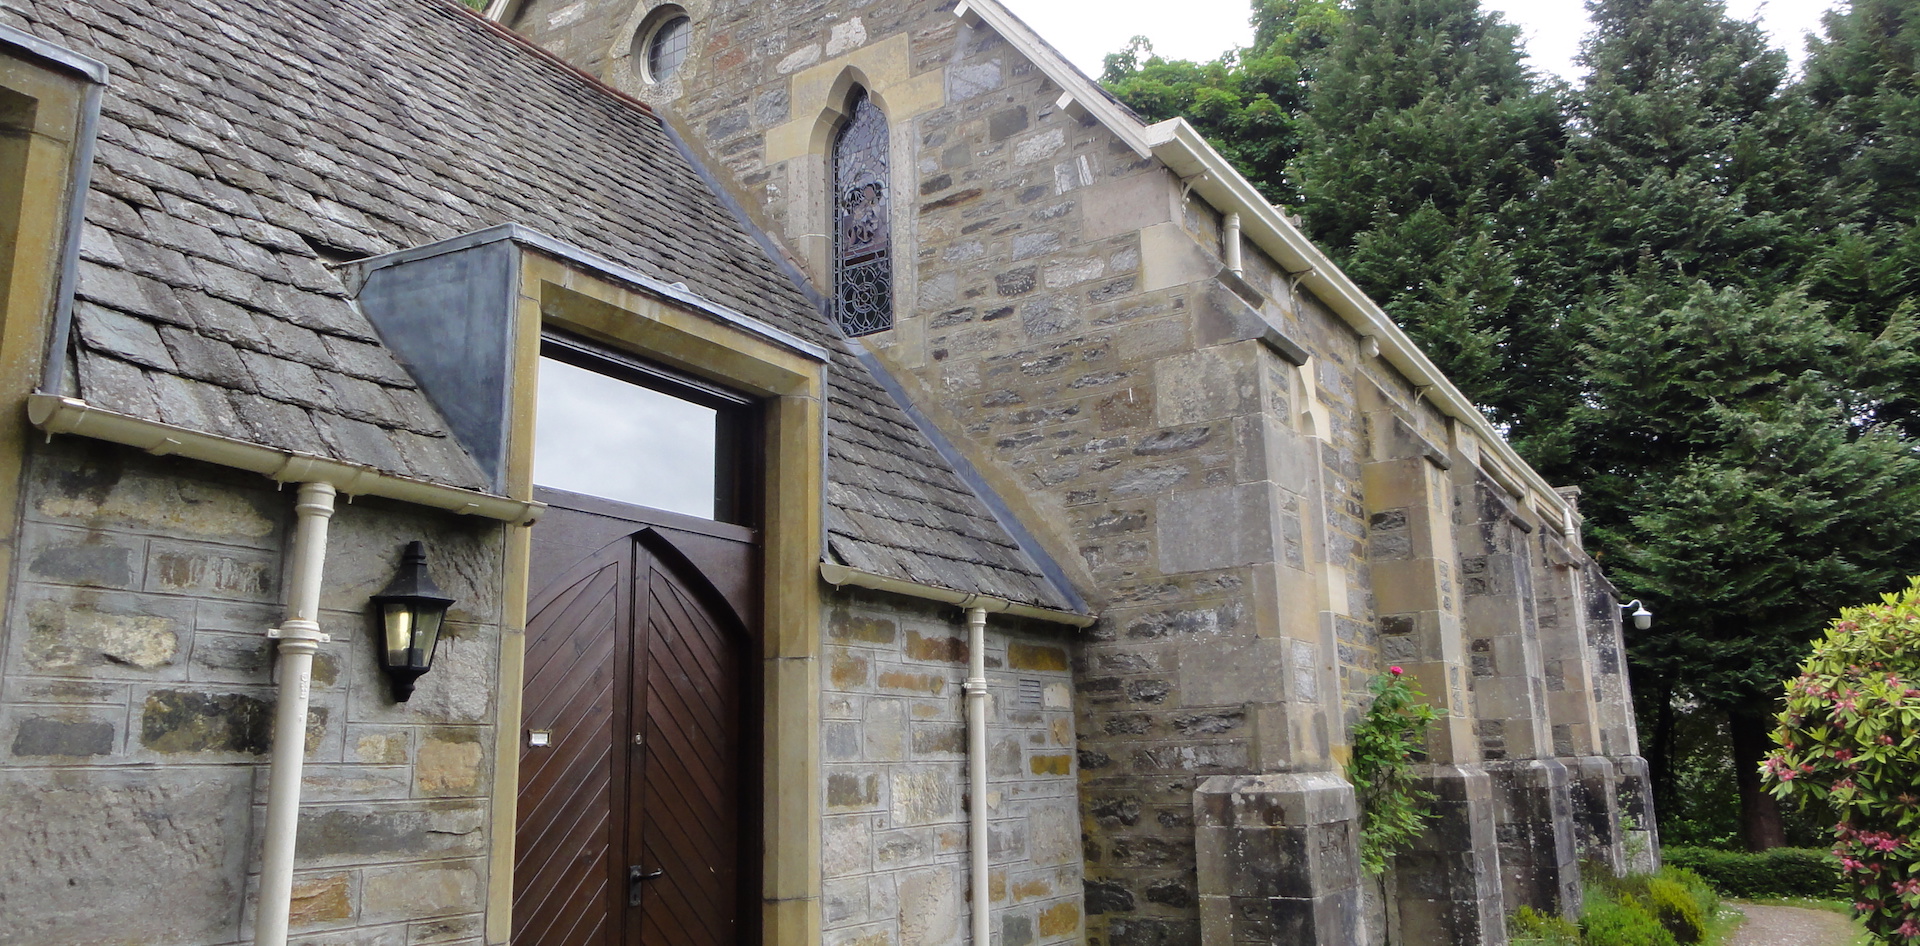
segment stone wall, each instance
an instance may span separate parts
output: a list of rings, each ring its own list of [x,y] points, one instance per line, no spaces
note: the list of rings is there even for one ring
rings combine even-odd
[[[517,24],[535,39],[656,105],[817,287],[829,288],[826,148],[853,86],[867,87],[891,122],[895,328],[860,339],[1065,567],[1102,617],[1073,647],[1088,941],[1119,946],[1291,941],[1347,944],[1379,937],[1389,911],[1431,943],[1502,943],[1504,910],[1574,906],[1576,783],[1587,850],[1618,858],[1618,834],[1600,828],[1629,807],[1631,778],[1581,761],[1635,753],[1614,624],[1596,623],[1605,588],[1553,496],[1530,495],[1466,422],[1445,415],[1353,328],[1249,242],[1240,275],[1225,270],[1223,217],[1167,169],[1070,105],[1037,65],[984,23],[954,16],[952,2],[690,0],[694,55],[670,83],[646,85],[621,52],[652,3],[528,1]],[[1337,850],[1355,831],[1353,795],[1336,773],[1370,680],[1391,662],[1406,663],[1445,716],[1430,745],[1430,780],[1453,820],[1409,858],[1393,904],[1362,904],[1357,866]]]
[[[821,732],[825,805],[823,929],[828,946],[942,946],[966,942],[971,897],[967,741],[964,683],[969,652],[960,611],[864,593],[842,593],[834,597],[826,628]],[[989,690],[988,797],[990,884],[996,934],[1001,946],[1081,942],[1083,913],[1068,642],[1060,629],[1028,626],[990,614],[985,657]]]
[[[0,846],[0,943],[127,942],[212,946],[249,940],[274,708],[273,645],[263,633],[282,619],[283,557],[294,494],[259,477],[64,437],[30,452],[16,580],[0,642]],[[501,528],[373,500],[343,501],[331,525],[321,626],[333,638],[315,658],[292,927],[309,944],[479,943],[485,886],[501,583]],[[457,599],[434,667],[408,705],[393,704],[373,646],[367,600],[391,579],[406,540],[425,539],[434,578]]]

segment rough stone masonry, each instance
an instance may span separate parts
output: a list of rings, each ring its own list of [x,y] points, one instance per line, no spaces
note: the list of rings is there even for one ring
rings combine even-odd
[[[509,25],[626,91],[669,108],[681,133],[812,284],[831,294],[827,149],[854,89],[867,91],[891,123],[894,325],[858,341],[1066,566],[1102,619],[1075,642],[1073,671],[1089,941],[1120,945],[1377,941],[1388,911],[1410,942],[1501,943],[1504,914],[1522,906],[1575,910],[1579,859],[1624,864],[1623,803],[1650,830],[1609,585],[1582,550],[1571,496],[1531,497],[1502,456],[1379,355],[1379,348],[1251,239],[1242,245],[1243,273],[1226,270],[1227,212],[1073,100],[1088,95],[1053,53],[1004,17],[945,3],[686,1],[694,53],[672,77],[653,83],[635,58],[656,3],[531,1],[515,7]],[[1428,747],[1428,775],[1446,818],[1396,869],[1388,903],[1352,859],[1357,810],[1340,771],[1346,731],[1372,675],[1403,663],[1444,715]]]

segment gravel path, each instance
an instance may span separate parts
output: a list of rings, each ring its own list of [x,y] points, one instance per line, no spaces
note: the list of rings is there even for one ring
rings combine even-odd
[[[1732,938],[1730,946],[1849,946],[1854,940],[1856,929],[1852,922],[1840,914],[1816,909],[1736,903],[1734,907],[1747,916]]]

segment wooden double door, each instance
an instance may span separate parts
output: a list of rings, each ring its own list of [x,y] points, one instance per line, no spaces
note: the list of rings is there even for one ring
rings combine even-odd
[[[551,506],[533,531],[515,863],[514,942],[521,946],[737,946],[757,938],[758,799],[757,652],[753,530],[544,489],[536,497]]]

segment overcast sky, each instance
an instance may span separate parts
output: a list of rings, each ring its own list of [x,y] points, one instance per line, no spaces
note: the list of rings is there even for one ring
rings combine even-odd
[[[1206,60],[1251,41],[1249,0],[1180,0],[1172,5],[1163,0],[1002,0],[1085,72],[1098,77],[1105,54],[1119,50],[1136,34],[1152,38],[1156,52],[1168,58]],[[1521,25],[1533,66],[1574,81],[1579,77],[1572,61],[1585,28],[1584,0],[1482,0],[1483,7],[1501,11],[1509,21]],[[1728,10],[1739,19],[1758,15],[1778,47],[1787,49],[1797,64],[1804,55],[1803,33],[1819,30],[1819,15],[1842,0],[1727,0]]]

